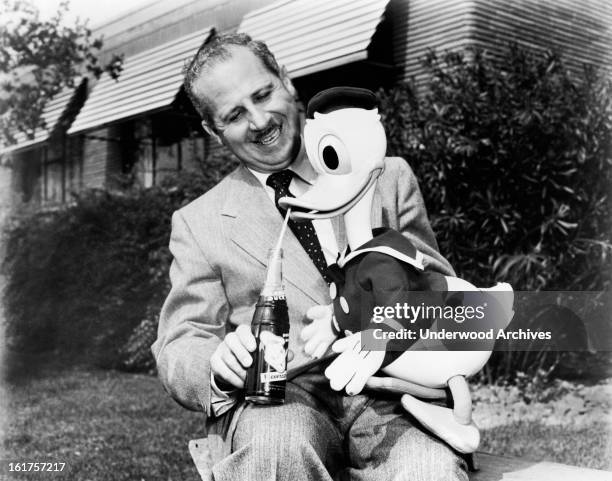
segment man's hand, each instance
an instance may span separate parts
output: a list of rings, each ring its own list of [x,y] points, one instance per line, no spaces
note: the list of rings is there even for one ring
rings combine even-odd
[[[345,388],[347,394],[354,395],[359,394],[365,385],[367,380],[379,370],[384,359],[385,351],[368,351],[362,349],[361,340],[362,331],[352,335],[337,341],[332,345],[332,351],[342,353],[325,369],[325,375],[330,381],[330,387],[335,390],[339,391]]]
[[[234,332],[228,333],[212,355],[210,360],[211,370],[215,378],[240,389],[244,388],[246,373],[246,369],[252,364],[253,360],[251,354],[256,348],[256,341],[248,325],[239,325]]]
[[[304,352],[314,358],[319,358],[323,356],[329,347],[337,338],[332,328],[333,309],[332,305],[318,305],[310,308],[305,316],[313,321],[303,329],[300,334],[301,339],[305,342],[304,348]]]

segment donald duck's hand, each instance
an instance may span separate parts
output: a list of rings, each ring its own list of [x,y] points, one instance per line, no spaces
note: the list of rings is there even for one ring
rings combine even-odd
[[[309,309],[305,316],[313,321],[303,329],[300,334],[301,339],[305,342],[304,349],[305,353],[315,358],[319,358],[323,356],[330,346],[337,338],[332,328],[333,309],[332,305],[317,305]]]
[[[362,349],[361,338],[363,332],[359,332],[337,341],[332,346],[332,350],[341,354],[325,369],[325,375],[330,381],[330,387],[335,390],[339,391],[345,388],[347,394],[351,395],[355,395],[361,392],[367,380],[379,370],[383,362],[385,355],[385,351],[370,351]]]

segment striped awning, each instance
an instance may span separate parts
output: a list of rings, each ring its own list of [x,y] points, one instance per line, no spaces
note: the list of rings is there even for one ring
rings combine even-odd
[[[265,41],[281,65],[285,66],[289,74],[294,78],[352,62],[367,59],[367,49],[384,13],[388,0],[281,0],[263,8],[252,11],[243,18],[239,31],[249,34],[252,38]]]
[[[45,124],[45,128],[36,129],[32,138],[30,138],[24,133],[20,131],[13,134],[16,142],[14,144],[0,147],[0,153],[7,153],[33,146],[47,141],[57,124],[68,107],[72,98],[76,91],[75,88],[65,88],[48,102],[45,107],[42,114],[42,118]]]
[[[67,133],[72,134],[147,112],[170,106],[178,92],[183,80],[183,68],[210,34],[211,29],[207,28],[124,59],[122,73],[117,80],[112,79],[109,74],[104,74],[93,88],[86,102]]]

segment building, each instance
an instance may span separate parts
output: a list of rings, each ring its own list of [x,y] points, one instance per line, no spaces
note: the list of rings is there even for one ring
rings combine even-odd
[[[88,188],[115,188],[129,181],[144,188],[160,183],[166,175],[183,170],[206,168],[206,159],[218,152],[219,147],[201,131],[199,120],[181,88],[182,66],[214,30],[218,32],[244,31],[256,38],[265,40],[292,77],[303,102],[320,89],[333,85],[348,84],[376,89],[408,79],[427,82],[420,62],[428,49],[461,49],[473,44],[498,55],[511,40],[533,49],[554,49],[562,54],[569,66],[578,69],[585,63],[612,67],[612,4],[606,0],[516,0],[512,2],[497,0],[181,0],[173,2],[155,1],[99,27],[93,34],[105,36],[105,54],[124,53],[124,69],[118,81],[102,76],[96,83],[83,80],[76,89],[62,93],[48,105],[45,114],[48,129],[3,149],[0,155],[0,217],[21,206],[54,206],[69,201],[72,193]]]

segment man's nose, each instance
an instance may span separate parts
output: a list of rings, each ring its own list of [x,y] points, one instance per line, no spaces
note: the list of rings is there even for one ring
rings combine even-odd
[[[249,110],[249,122],[251,129],[256,130],[261,130],[265,129],[268,125],[270,120],[270,114],[261,108],[254,107]]]

